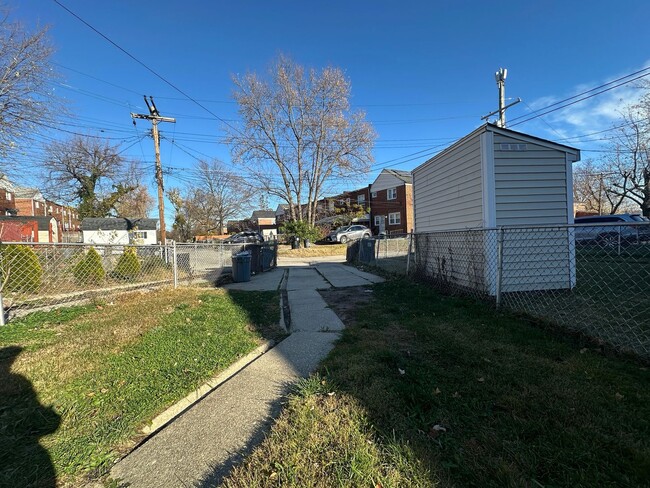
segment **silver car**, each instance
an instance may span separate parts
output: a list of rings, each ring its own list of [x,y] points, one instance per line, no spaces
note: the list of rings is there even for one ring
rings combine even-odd
[[[614,214],[612,215],[588,216],[575,218],[575,239],[577,244],[588,243],[611,244],[615,244],[619,243],[626,244],[646,242],[650,241],[650,222],[643,216],[636,214]]]
[[[371,236],[371,232],[368,227],[361,225],[350,225],[337,228],[326,237],[329,242],[335,242],[346,243],[351,240],[366,238]]]

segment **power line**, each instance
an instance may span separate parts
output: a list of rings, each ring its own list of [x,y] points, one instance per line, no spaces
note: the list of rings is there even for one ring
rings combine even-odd
[[[52,0],[58,5],[89,28],[99,35],[116,48],[122,52],[162,81],[179,93],[216,118],[234,130],[240,133],[240,131],[206,107],[156,71],[130,53],[78,15],[64,5],[58,0]]]

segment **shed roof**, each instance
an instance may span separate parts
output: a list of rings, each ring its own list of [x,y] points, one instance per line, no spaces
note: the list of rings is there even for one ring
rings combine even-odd
[[[104,230],[156,230],[158,219],[142,218],[84,218],[81,223],[81,231]]]
[[[558,143],[532,135],[506,128],[502,128],[490,123],[485,123],[470,133],[456,141],[452,144],[427,160],[412,171],[415,172],[420,170],[427,165],[460,144],[469,139],[477,136],[484,132],[489,131],[494,133],[498,133],[524,141],[528,141],[557,150],[565,152],[574,156],[573,162],[580,161],[580,150],[576,148]]]

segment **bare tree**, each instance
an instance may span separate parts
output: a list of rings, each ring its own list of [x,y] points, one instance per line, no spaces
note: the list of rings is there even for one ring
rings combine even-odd
[[[6,10],[0,6],[0,11],[4,11],[0,20],[0,157],[11,157],[12,151],[22,141],[29,140],[34,134],[42,131],[52,124],[61,108],[58,97],[54,96],[50,83],[56,76],[50,64],[50,58],[52,51],[47,39],[47,29],[42,29],[32,33],[27,32],[21,24],[10,21]]]
[[[595,162],[592,160],[588,160],[575,167],[573,174],[573,186],[574,202],[581,205],[586,212],[600,214],[613,214],[629,206],[626,196],[620,193],[616,187],[622,182],[620,175],[614,166],[606,161]]]
[[[222,234],[228,219],[240,216],[251,208],[251,201],[254,191],[242,178],[226,170],[221,161],[214,160],[210,162],[201,161],[198,166],[194,183],[183,193],[178,189],[172,189],[167,193],[176,211],[174,226],[178,240],[187,240],[196,234]]]
[[[118,148],[99,138],[77,136],[67,141],[56,141],[47,147],[47,158],[43,164],[47,177],[46,193],[63,202],[78,204],[80,218],[91,217],[103,217],[109,215],[124,196],[136,189],[137,185],[130,181],[131,176],[127,163],[119,154]]]
[[[228,134],[234,160],[242,165],[263,190],[287,203],[290,219],[305,220],[313,226],[316,215],[316,206],[326,183],[335,177],[357,177],[368,171],[372,159],[372,148],[376,134],[362,112],[352,112],[349,105],[350,83],[339,68],[328,67],[319,71],[307,70],[282,55],[271,69],[268,80],[263,80],[253,73],[240,77],[234,77],[235,89],[234,97],[238,104],[242,123],[241,128],[232,128]]]
[[[143,184],[138,183],[132,191],[121,197],[115,205],[117,216],[123,217],[146,218],[154,207],[156,202],[149,192],[149,190]]]
[[[201,161],[198,166],[199,186],[193,190],[194,207],[199,210],[198,217],[200,228],[209,234],[216,233],[221,235],[226,225],[227,220],[240,215],[251,208],[251,201],[254,191],[242,178],[226,170],[223,164],[217,160],[209,162]]]
[[[644,216],[650,217],[650,91],[638,103],[627,107],[623,117],[623,123],[613,144],[612,151],[606,160],[615,176],[609,188],[612,193],[623,200],[631,200],[639,206]]]

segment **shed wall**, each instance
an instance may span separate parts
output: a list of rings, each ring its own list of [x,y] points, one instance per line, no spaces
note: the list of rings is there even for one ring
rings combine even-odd
[[[445,151],[414,171],[413,175],[414,181],[415,223],[417,232],[429,232],[445,230],[480,227],[483,223],[480,135],[476,135],[449,150]]]
[[[503,150],[502,143],[510,147],[523,144],[521,140],[494,133],[494,157],[496,222],[496,226],[568,224],[566,152],[561,151],[528,142],[525,150]]]

